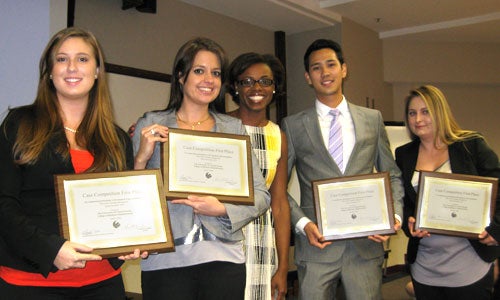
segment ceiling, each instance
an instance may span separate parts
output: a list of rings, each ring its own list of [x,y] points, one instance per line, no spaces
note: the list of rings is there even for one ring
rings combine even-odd
[[[395,39],[429,41],[489,43],[500,43],[500,0],[342,0],[195,0],[181,0],[181,1],[273,31],[284,31],[287,35],[331,26],[342,22],[342,18],[347,18],[376,32],[381,39]]]

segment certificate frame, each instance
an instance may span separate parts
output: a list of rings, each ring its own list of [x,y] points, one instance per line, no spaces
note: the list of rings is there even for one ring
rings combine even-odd
[[[168,141],[161,144],[161,167],[165,192],[167,200],[187,198],[188,195],[208,195],[215,196],[220,202],[244,205],[254,205],[254,193],[252,163],[252,150],[249,136],[214,132],[199,131],[169,128]],[[194,170],[198,172],[193,182],[178,180],[191,176],[192,172],[184,176],[181,170]],[[233,154],[240,159],[231,165],[231,171],[227,165],[226,160],[231,161],[235,159],[229,154]],[[221,180],[228,184],[213,182],[217,180]],[[220,165],[216,165],[216,161],[222,161]],[[227,155],[222,151],[229,151]],[[232,172],[235,167],[237,172]]]
[[[169,252],[174,251],[174,245],[169,214],[164,195],[161,173],[159,169],[139,170],[54,175],[54,181],[61,236],[68,240],[95,248],[92,253],[100,255],[105,258],[130,254],[136,249],[152,252]],[[106,223],[104,232],[100,232],[100,228],[92,228],[93,224],[101,224]],[[101,212],[94,210],[95,206],[104,208]],[[122,190],[120,196],[118,190]],[[96,218],[89,218],[89,215]]]
[[[392,194],[390,183],[389,172],[381,172],[369,174],[341,177],[312,181],[313,195],[314,205],[318,228],[320,232],[324,237],[326,241],[342,240],[365,237],[373,235],[391,235],[395,234],[394,225],[395,224]],[[366,199],[372,199],[379,200],[372,203]],[[367,214],[375,210],[379,214]],[[356,221],[359,213],[360,219]]]
[[[470,239],[478,239],[478,235],[489,225],[490,221],[494,214],[495,208],[498,185],[498,179],[496,178],[471,175],[425,171],[420,171],[419,180],[419,185],[415,215],[416,220],[415,225],[415,229],[428,231],[430,233],[469,238]],[[471,201],[478,201],[475,205],[471,206]],[[471,215],[467,214],[471,210]]]

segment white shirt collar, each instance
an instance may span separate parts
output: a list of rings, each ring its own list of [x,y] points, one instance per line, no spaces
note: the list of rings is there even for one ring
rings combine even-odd
[[[324,118],[328,116],[330,111],[332,108],[326,105],[317,99],[316,99],[315,103],[317,114],[322,118]],[[337,107],[335,108],[340,111],[341,115],[347,116],[348,112],[348,108],[347,101],[344,95],[341,101]]]

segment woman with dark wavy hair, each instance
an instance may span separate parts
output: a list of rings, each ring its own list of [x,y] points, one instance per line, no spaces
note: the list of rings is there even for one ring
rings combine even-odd
[[[216,197],[191,195],[186,198],[168,201],[168,205],[175,245],[175,252],[151,255],[141,262],[142,276],[142,290],[144,299],[177,299],[181,300],[214,299],[243,299],[245,284],[245,257],[243,251],[241,228],[269,208],[269,195],[255,159],[252,159],[254,187],[254,206],[221,203]],[[185,43],[179,50],[174,61],[170,98],[170,102],[165,110],[149,112],[138,120],[133,138],[135,154],[135,169],[160,168],[160,144],[167,141],[169,128],[178,128],[197,131],[219,132],[242,135],[246,133],[241,121],[224,114],[224,95],[222,86],[226,73],[226,54],[216,42],[206,38],[195,38]]]

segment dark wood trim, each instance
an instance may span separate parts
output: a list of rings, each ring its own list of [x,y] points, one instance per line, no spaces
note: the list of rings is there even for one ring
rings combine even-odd
[[[386,273],[384,276],[384,277],[389,276],[400,273],[408,273],[407,266],[403,264],[404,265],[394,265],[387,268]]]
[[[164,73],[152,71],[136,68],[109,63],[105,63],[105,68],[108,73],[112,73],[129,76],[153,80],[170,83],[171,81],[171,75]],[[70,27],[74,26],[75,12],[75,8],[76,0],[68,0],[67,19],[67,26]]]
[[[405,126],[405,122],[403,121],[384,121],[384,125],[387,126]]]
[[[275,43],[275,56],[280,60],[283,65],[285,69],[285,75],[286,73],[286,37],[285,32],[281,31],[277,31],[274,33]],[[285,79],[284,86],[284,94],[280,96],[276,97],[276,114],[277,124],[280,124],[282,119],[287,116],[287,97],[286,93],[287,89],[286,81]]]
[[[105,68],[108,73],[112,73],[147,79],[170,83],[172,75],[168,74],[159,72],[152,71],[136,68],[119,65],[109,63],[105,63]]]
[[[74,26],[75,10],[75,4],[76,0],[68,0],[67,17],[67,27],[72,27]]]

